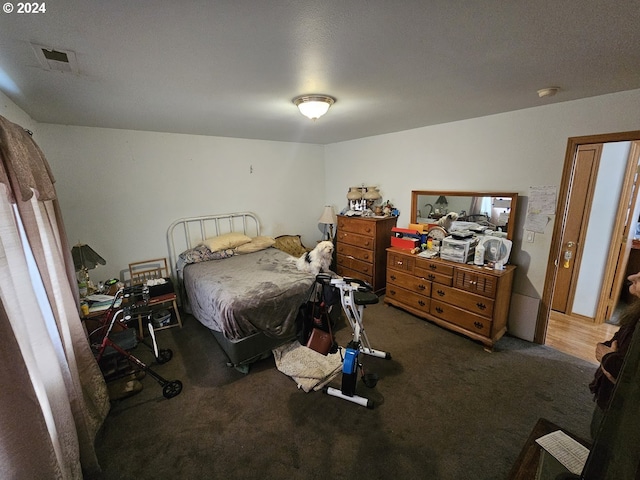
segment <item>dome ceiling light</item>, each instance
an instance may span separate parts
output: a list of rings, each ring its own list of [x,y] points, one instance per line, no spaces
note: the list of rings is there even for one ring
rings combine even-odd
[[[293,102],[299,109],[302,114],[310,119],[315,120],[326,114],[330,106],[335,102],[335,98],[325,95],[313,94],[311,95],[304,95],[294,98]]]
[[[558,87],[546,87],[548,88],[544,88],[537,91],[538,95],[540,98],[553,96],[557,94],[560,90],[560,88]]]

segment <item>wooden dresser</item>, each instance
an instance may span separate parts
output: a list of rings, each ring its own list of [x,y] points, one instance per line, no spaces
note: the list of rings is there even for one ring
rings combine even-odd
[[[381,293],[385,290],[386,278],[386,250],[390,245],[392,233],[392,228],[396,226],[397,217],[378,218],[368,217],[356,217],[338,216],[336,239],[336,258],[337,264],[336,269],[339,276],[349,276],[363,280],[371,284],[375,293]]]
[[[504,270],[497,271],[472,265],[462,264],[440,259],[427,259],[412,254],[407,250],[391,247],[387,249],[387,283],[385,303],[396,306],[451,330],[458,332],[483,343],[487,350],[492,350],[494,344],[506,331],[515,266],[507,265]]]

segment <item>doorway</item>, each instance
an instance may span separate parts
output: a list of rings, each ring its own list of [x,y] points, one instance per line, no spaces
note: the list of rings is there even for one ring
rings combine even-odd
[[[593,186],[587,183],[593,179],[592,173],[598,154],[589,146],[617,142],[640,142],[640,131],[569,138],[566,153],[561,185],[558,194],[558,203],[541,305],[537,320],[534,342],[545,344],[550,316],[552,312],[554,295],[558,282],[560,269],[567,270],[565,261],[568,250],[570,260],[579,261],[581,253],[575,246],[575,241],[580,240],[582,247],[586,233],[578,231],[574,240],[569,239],[566,233],[567,219],[570,215],[575,224],[575,213],[571,214],[571,194],[579,190],[581,185],[585,192],[585,209],[590,210],[591,202],[587,192],[593,193]],[[626,266],[634,233],[629,234],[628,227],[637,211],[628,204],[620,203],[615,214],[615,226],[610,248],[605,257],[606,261],[596,313],[592,318],[584,317],[581,321],[594,324],[596,318],[603,318],[610,314],[626,278]],[[637,168],[626,169],[621,198],[635,198],[638,188],[632,188],[638,173]],[[569,275],[570,280],[561,286],[572,303],[576,289],[576,275]],[[583,158],[592,156],[592,160],[580,174],[576,176],[576,163],[578,158]],[[572,337],[577,333],[573,331],[579,323],[570,322],[572,328],[564,331],[562,335]],[[570,309],[566,310],[560,315],[568,314],[570,321],[581,315],[572,315]],[[581,215],[579,223],[588,222],[588,215]],[[573,241],[572,250],[567,245]],[[634,143],[635,148],[639,147]]]

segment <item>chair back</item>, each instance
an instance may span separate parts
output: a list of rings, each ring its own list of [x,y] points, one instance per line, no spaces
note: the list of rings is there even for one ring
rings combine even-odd
[[[169,277],[168,263],[166,258],[159,258],[130,263],[129,265],[129,269],[131,285],[143,284],[149,280]]]

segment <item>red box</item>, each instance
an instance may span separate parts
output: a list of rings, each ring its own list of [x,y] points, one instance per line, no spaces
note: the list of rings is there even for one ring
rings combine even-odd
[[[419,246],[419,240],[415,238],[402,238],[393,236],[391,239],[391,246],[410,250]]]

